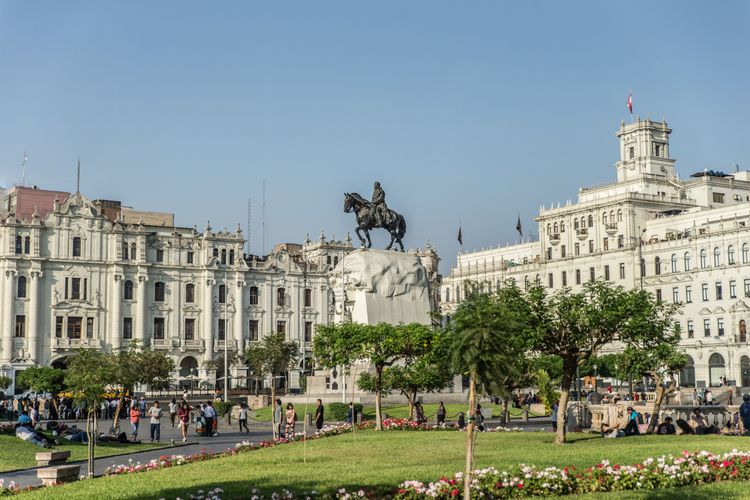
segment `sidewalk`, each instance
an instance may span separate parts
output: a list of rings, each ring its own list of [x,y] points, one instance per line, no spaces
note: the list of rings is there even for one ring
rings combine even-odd
[[[255,442],[271,439],[272,435],[270,423],[263,423],[251,421],[248,424],[250,428],[250,433],[238,433],[236,424],[230,429],[225,425],[219,424],[219,436],[209,437],[197,436],[194,431],[195,427],[191,425],[188,443],[182,443],[178,427],[162,424],[161,441],[168,447],[174,438],[174,447],[151,450],[135,453],[96,458],[94,468],[96,476],[101,476],[107,467],[134,462],[146,463],[163,455],[189,455],[198,453],[204,450],[218,453],[234,446],[239,442],[247,440]],[[37,467],[19,471],[4,473],[0,471],[0,478],[4,479],[6,486],[12,480],[21,487],[38,486],[42,484],[36,475]],[[88,475],[88,469],[87,460],[67,463],[81,464],[80,475]],[[112,422],[102,421],[100,428],[105,428]],[[147,438],[148,429],[142,436]]]

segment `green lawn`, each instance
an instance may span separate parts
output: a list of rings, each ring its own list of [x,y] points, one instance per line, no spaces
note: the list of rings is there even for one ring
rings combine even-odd
[[[398,418],[409,418],[409,408],[406,404],[402,406],[389,406],[383,408],[384,413],[391,417]],[[445,404],[446,408],[448,420],[455,420],[458,412],[466,412],[467,408],[467,404]],[[253,411],[252,416],[256,420],[261,421],[270,422],[271,418],[271,408],[267,407]],[[438,404],[423,404],[425,414],[431,423],[436,420],[434,415],[437,409]],[[375,420],[375,406],[363,406],[363,417],[367,420]],[[512,418],[520,419],[522,414],[522,409],[508,408]],[[498,405],[491,405],[494,417],[499,417],[503,408]],[[312,401],[308,407],[308,413],[314,416],[315,410],[315,403]],[[300,416],[304,412],[304,405],[297,405],[296,410]],[[330,412],[326,412],[326,421],[330,421]]]
[[[46,451],[45,449],[10,435],[0,435],[0,472],[36,466],[35,456],[36,452]],[[107,456],[146,450],[157,446],[157,444],[146,443],[125,445],[117,443],[108,443],[96,447],[95,452],[97,457]],[[71,456],[69,460],[82,460],[87,458],[87,445],[80,443],[67,443],[54,448],[54,450],[71,450]]]
[[[32,498],[123,498],[132,499],[185,497],[188,493],[220,486],[225,490],[224,498],[247,498],[253,486],[266,493],[283,489],[328,491],[338,487],[394,487],[406,479],[429,481],[462,469],[465,434],[460,432],[384,432],[366,431],[308,442],[308,462],[303,464],[303,444],[299,443],[245,453],[231,457],[152,472],[104,478],[23,494]],[[612,440],[592,435],[573,435],[571,444],[554,446],[551,433],[483,433],[478,436],[476,457],[477,467],[495,466],[499,468],[511,467],[523,462],[543,466],[573,465],[580,468],[593,465],[604,458],[616,463],[635,463],[649,456],[705,449],[716,453],[734,449],[750,449],[750,439],[741,437],[709,436],[644,436]],[[738,491],[748,484],[711,486],[686,490],[690,494],[704,494],[706,498],[721,491]],[[632,498],[653,498],[645,496],[636,496]]]

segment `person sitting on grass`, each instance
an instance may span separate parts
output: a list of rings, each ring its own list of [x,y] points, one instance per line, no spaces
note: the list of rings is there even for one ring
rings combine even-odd
[[[693,429],[695,434],[700,435],[711,434],[715,434],[719,433],[719,429],[714,425],[709,423],[705,416],[701,412],[700,408],[696,408],[693,414],[690,418],[690,425]]]
[[[627,407],[628,416],[627,423],[624,430],[626,436],[638,435],[640,434],[638,426],[639,420],[640,415],[635,411],[633,407]]]
[[[673,417],[667,416],[661,424],[657,428],[656,433],[660,435],[672,435],[676,434],[676,429],[673,423]]]

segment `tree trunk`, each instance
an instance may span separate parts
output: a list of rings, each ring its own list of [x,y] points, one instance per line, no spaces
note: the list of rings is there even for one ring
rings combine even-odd
[[[474,446],[474,431],[475,409],[475,376],[472,372],[470,376],[469,391],[469,401],[468,422],[466,432],[466,458],[464,476],[464,500],[471,500],[471,493],[470,488],[472,477],[473,464]]]
[[[276,405],[275,380],[272,373],[271,378],[271,386],[272,408],[272,417],[273,431],[272,431],[274,439],[279,437],[277,431],[278,427],[278,423],[276,422],[275,413]]]
[[[123,402],[124,404],[125,391],[123,391],[118,401],[113,419],[112,429],[113,433],[116,433],[117,426],[119,422],[119,416],[122,408]]]
[[[666,390],[662,384],[662,378],[655,374],[653,376],[656,386],[656,391],[653,411],[652,412],[652,416],[650,420],[647,432],[652,433],[655,431],[659,415],[663,401],[666,395],[672,392],[676,389],[676,383],[673,379]]]
[[[507,422],[506,419],[507,415],[508,417],[508,412],[509,398],[504,398],[503,400],[501,418],[501,422],[505,425],[509,425],[510,423],[509,418]]]
[[[377,363],[376,368],[375,393],[376,419],[376,430],[381,431],[382,429],[382,399],[381,395],[382,387],[382,376],[383,366]]]
[[[403,392],[403,393],[407,399],[409,408],[408,416],[409,420],[413,420],[414,414],[414,405],[416,398],[417,390],[407,390]]]
[[[95,438],[94,433],[95,421],[96,415],[95,410],[89,409],[87,417],[87,424],[86,431],[88,440],[87,447],[87,452],[88,478],[94,478],[94,442]]]
[[[570,396],[570,392],[573,380],[575,376],[577,364],[575,360],[563,359],[563,373],[561,383],[561,388],[560,399],[558,403],[557,418],[557,429],[555,439],[555,444],[564,444],[566,441],[566,430],[567,406]]]

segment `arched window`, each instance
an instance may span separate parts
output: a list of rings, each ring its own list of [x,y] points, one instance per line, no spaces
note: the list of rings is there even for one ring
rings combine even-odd
[[[20,298],[26,298],[27,294],[27,282],[26,277],[20,275],[17,281],[17,297]]]
[[[195,301],[195,285],[191,283],[186,285],[185,290],[185,299],[186,303],[194,303]]]
[[[222,249],[221,252],[221,263],[222,265],[226,265],[227,261],[227,253],[226,249]]]
[[[747,341],[746,321],[743,318],[739,323],[739,342],[743,343]]]
[[[229,251],[229,265],[234,265],[235,256],[235,252],[233,249]]]
[[[727,249],[727,264],[732,265],[736,264],[735,263],[735,251],[733,246],[729,245]]]
[[[700,254],[700,269],[704,269],[708,267],[707,260],[707,253],[705,249],[701,249]]]
[[[566,222],[562,221],[560,223],[560,231],[561,233],[565,232],[565,223]]]
[[[558,224],[556,223],[554,223],[553,228],[553,234],[558,234]]]
[[[608,216],[606,212],[603,212],[602,217],[602,222],[605,224],[607,224],[608,220]]]
[[[219,254],[219,252],[218,248],[214,248],[213,247],[212,252],[213,257],[218,258]]]
[[[127,242],[123,242],[122,245],[122,260],[129,260],[129,246]]]
[[[448,286],[445,290],[445,300],[446,302],[450,302],[450,289]]]
[[[622,222],[622,211],[621,209],[617,211],[617,220],[618,222]]]
[[[165,298],[165,284],[162,282],[156,282],[154,286],[154,301],[159,302],[164,302]]]
[[[28,236],[27,235],[24,239],[24,253],[26,254],[30,254],[30,237]]]
[[[593,215],[589,215],[588,218],[588,227],[593,227]]]
[[[574,229],[577,230],[579,229],[579,223],[578,219],[574,219]]]
[[[748,244],[744,243],[742,246],[742,263],[747,264],[750,260],[750,248]]]
[[[133,281],[127,279],[124,283],[124,292],[123,294],[124,300],[133,300]]]
[[[744,355],[740,358],[741,376],[741,386],[746,387],[750,386],[750,357]]]
[[[675,274],[678,270],[678,259],[676,254],[672,254],[671,259],[671,272]]]
[[[721,252],[719,247],[715,247],[714,250],[714,267],[719,267],[721,264]]]
[[[226,285],[222,284],[218,286],[218,302],[222,304],[226,303]]]
[[[687,355],[686,357],[687,359],[685,364],[680,371],[679,381],[681,387],[695,387],[695,372],[694,361],[691,356]]]
[[[16,254],[21,254],[23,250],[23,239],[21,236],[17,236],[16,238],[15,251]]]
[[[718,353],[714,353],[709,358],[709,386],[713,387],[723,385],[723,379],[726,375],[725,362],[724,358]]]
[[[549,222],[547,225],[547,234],[552,234],[552,226]]]
[[[249,290],[249,304],[252,305],[258,305],[259,299],[259,290],[257,286],[251,286]]]
[[[683,260],[684,260],[684,271],[689,271],[692,269],[691,262],[691,257],[689,252],[685,252]]]
[[[610,222],[613,223],[615,222],[615,213],[612,209],[612,211],[610,211],[609,218]]]
[[[660,261],[660,257],[656,256],[654,262],[655,275],[659,275],[661,274],[661,270],[660,266],[661,262]]]
[[[280,307],[284,307],[286,304],[286,297],[285,288],[281,287],[280,287],[278,288],[277,289],[277,306]]]
[[[80,257],[81,255],[81,238],[79,237],[74,237],[72,241],[72,256],[75,257]]]
[[[136,243],[131,243],[130,248],[130,259],[133,260],[137,260],[137,258]]]
[[[524,289],[527,290],[528,290],[530,285],[529,281],[529,277],[527,276],[525,276],[524,279]]]

